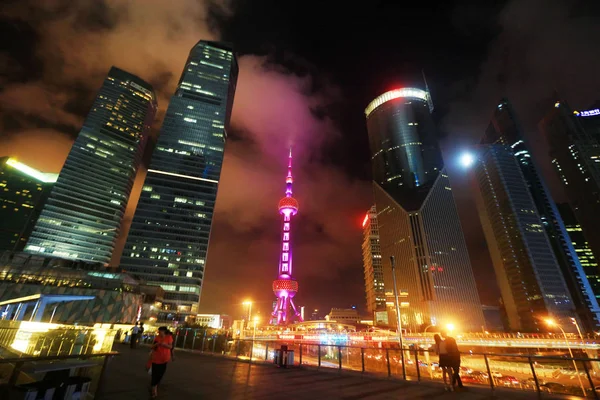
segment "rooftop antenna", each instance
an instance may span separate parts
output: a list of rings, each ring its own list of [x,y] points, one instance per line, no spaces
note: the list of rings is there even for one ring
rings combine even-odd
[[[430,112],[433,112],[434,108],[434,107],[431,95],[427,82],[425,74],[423,68],[422,70],[422,74],[425,85],[425,88],[428,95],[427,101],[428,101]]]

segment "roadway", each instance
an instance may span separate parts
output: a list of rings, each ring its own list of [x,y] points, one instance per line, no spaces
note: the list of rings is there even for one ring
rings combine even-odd
[[[297,400],[332,399],[355,400],[363,399],[380,400],[426,399],[437,400],[453,399],[470,400],[484,400],[501,398],[508,400],[525,400],[531,398],[531,392],[506,391],[498,390],[494,398],[488,388],[469,387],[463,394],[445,392],[440,384],[428,382],[419,383],[386,379],[376,379],[370,376],[356,373],[340,373],[331,369],[301,368],[280,369],[269,363],[258,364],[176,350],[175,361],[169,364],[163,383],[159,391],[159,400],[179,399],[228,400],[260,400]],[[115,358],[108,367],[105,384],[97,398],[101,400],[131,400],[148,398],[149,377],[143,368],[149,354],[147,348],[132,350],[124,345],[115,345],[115,349],[123,354]],[[543,395],[548,399],[556,399],[561,397]]]

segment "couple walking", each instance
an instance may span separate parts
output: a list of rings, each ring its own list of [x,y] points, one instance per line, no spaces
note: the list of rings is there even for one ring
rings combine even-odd
[[[439,366],[442,370],[443,378],[445,385],[445,389],[448,391],[453,391],[456,386],[461,390],[463,386],[459,373],[460,373],[460,353],[455,339],[449,336],[445,332],[441,332],[441,337],[437,334],[434,335],[435,349],[439,356]],[[449,386],[447,382],[447,375],[450,375],[451,379],[451,385]]]

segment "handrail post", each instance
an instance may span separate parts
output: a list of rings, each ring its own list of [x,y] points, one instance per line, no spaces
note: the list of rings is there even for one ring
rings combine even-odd
[[[341,372],[342,366],[342,353],[341,346],[338,346],[338,368]]]
[[[213,337],[212,353],[215,353],[216,344],[216,340],[215,336],[217,335],[213,335],[212,339]]]
[[[238,358],[240,353],[240,348],[241,340],[239,340],[237,341],[236,350],[236,358]],[[213,352],[214,354],[214,351]]]
[[[269,343],[267,342],[265,342],[265,361],[269,360],[268,359],[268,349]],[[300,360],[301,358],[301,354],[302,354],[300,351]]]
[[[493,377],[491,373],[487,356],[488,355],[484,353],[484,359],[488,376],[489,381],[492,393],[494,392],[494,386],[495,388]]]
[[[362,373],[366,372],[365,371],[365,363],[364,359],[365,353],[365,349],[361,347],[361,357]]]
[[[193,352],[195,349],[195,344],[197,333],[197,329],[194,330],[194,335],[192,341],[192,348],[191,348]]]
[[[317,345],[318,349],[318,367],[322,366],[321,365],[321,345],[319,344]]]
[[[111,360],[113,356],[109,355],[105,355],[104,358],[102,367],[99,378],[96,392],[93,397],[100,397],[98,396],[101,392],[103,387],[105,387],[105,376],[106,370],[108,366],[109,361]]]
[[[301,342],[299,345],[299,365],[302,366],[303,350],[303,346]]]
[[[417,379],[420,383],[421,377],[420,372],[420,368],[418,356],[418,347],[415,347],[415,358],[417,375]]]
[[[595,390],[595,386],[593,382],[592,378],[589,372],[589,370],[587,366],[586,361],[583,361],[584,370],[585,370],[591,388],[595,399],[599,399],[599,397],[597,391]]]
[[[18,379],[18,377],[24,364],[24,361],[18,361],[20,362],[16,362],[11,375],[8,382],[8,386],[9,388],[13,388],[16,383]]]
[[[189,329],[186,329],[183,342],[182,347],[182,349],[185,349],[185,346],[187,339],[189,331]]]
[[[173,346],[175,349],[177,346],[177,345],[179,334],[179,328],[178,330],[177,328],[176,333]]]
[[[387,365],[388,377],[391,377],[391,370],[390,361],[389,352],[389,348],[386,348],[386,357]]]
[[[203,354],[204,350],[205,343],[206,337],[206,330],[205,328],[202,341],[202,346],[201,351]]]
[[[538,398],[541,398],[541,392],[538,379],[530,356],[528,356],[528,361],[531,369],[535,384],[537,393],[538,393]]]

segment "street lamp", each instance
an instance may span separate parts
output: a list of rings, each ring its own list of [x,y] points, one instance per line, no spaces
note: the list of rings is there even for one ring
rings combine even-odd
[[[397,333],[400,350],[402,365],[403,378],[406,379],[406,372],[404,356],[403,349],[403,343],[401,321],[399,304],[395,268],[395,256],[390,256],[391,265],[393,278],[393,282],[395,302],[396,313],[397,325]]]
[[[577,321],[576,318],[572,317],[570,317],[571,322],[574,324],[578,332],[580,338],[583,342],[583,338],[582,333],[579,326]]]
[[[446,326],[446,330],[450,333],[452,333],[455,329],[455,325],[452,323],[448,323]]]
[[[549,326],[558,327],[562,333],[567,347],[573,362],[573,363],[580,386],[583,392],[584,398],[586,395],[586,391],[581,379],[573,353],[568,341],[568,339],[565,332],[560,325],[553,320],[554,319],[546,319],[545,321]]]
[[[459,161],[461,165],[465,168],[470,168],[473,164],[475,161],[475,157],[472,153],[468,152],[464,152],[460,157]]]

